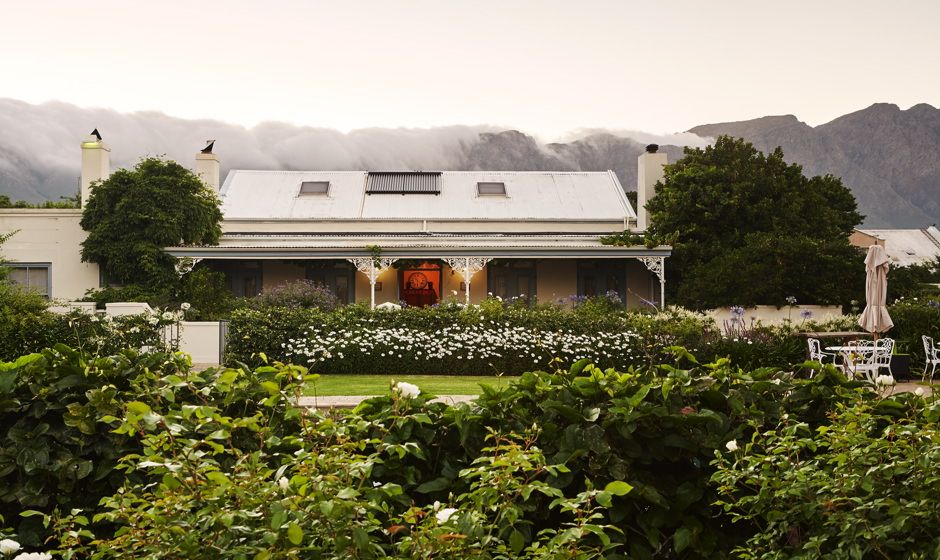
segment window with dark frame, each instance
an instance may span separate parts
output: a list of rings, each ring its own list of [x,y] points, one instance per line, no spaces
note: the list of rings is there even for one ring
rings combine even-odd
[[[324,196],[329,194],[330,182],[328,181],[303,181],[301,184],[298,196],[315,195],[319,195]]]
[[[506,196],[507,194],[505,184],[504,182],[477,182],[477,192],[479,196]]]

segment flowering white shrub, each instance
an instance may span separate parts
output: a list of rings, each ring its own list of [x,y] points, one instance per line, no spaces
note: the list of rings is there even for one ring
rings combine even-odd
[[[12,554],[18,551],[21,547],[19,543],[13,540],[9,539],[0,540],[0,555],[7,556]]]
[[[16,556],[13,560],[52,560],[51,554],[42,552],[33,552],[31,553],[22,553]]]
[[[413,384],[405,382],[398,382],[393,387],[393,391],[397,394],[405,398],[415,398],[420,395],[420,391],[419,387]]]
[[[427,362],[438,361],[444,367],[456,362],[470,362],[478,364],[480,370],[505,368],[508,363],[527,364],[528,368],[547,365],[555,357],[569,363],[586,357],[599,365],[624,367],[642,360],[640,336],[632,331],[580,334],[569,331],[541,331],[526,327],[501,324],[493,320],[474,324],[454,324],[438,330],[421,330],[409,327],[373,327],[367,323],[356,327],[333,330],[311,327],[305,332],[306,338],[291,339],[282,344],[287,353],[315,367],[326,364],[351,363],[361,360],[389,362],[394,360]],[[390,371],[396,371],[395,365],[388,365]]]

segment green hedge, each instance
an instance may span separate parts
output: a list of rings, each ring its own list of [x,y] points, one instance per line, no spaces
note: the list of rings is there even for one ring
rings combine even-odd
[[[166,327],[174,325],[178,319],[177,314],[162,315],[131,315],[114,317],[93,315],[78,310],[64,315],[45,310],[45,301],[41,306],[17,309],[0,305],[0,351],[0,360],[10,360],[27,353],[38,352],[61,343],[81,350],[92,355],[110,355],[126,348],[174,348],[177,342],[171,337],[164,336]]]
[[[249,415],[258,410],[267,410],[263,399],[271,394],[262,383],[275,379],[269,373],[234,370],[224,374],[213,370],[193,372],[187,355],[166,353],[139,354],[132,349],[105,356],[88,354],[60,344],[0,365],[0,517],[16,528],[21,542],[37,546],[50,534],[37,517],[20,517],[24,511],[63,512],[94,509],[101,498],[112,494],[125,484],[143,484],[149,477],[140,473],[127,474],[118,466],[123,456],[142,452],[141,431],[116,431],[126,413],[137,411],[150,428],[155,428],[169,409],[192,408],[214,404],[221,413]],[[278,432],[285,435],[300,429],[296,423],[291,423]],[[257,446],[250,437],[237,442],[247,450]],[[106,535],[112,528],[105,523],[98,528]],[[281,418],[289,404],[281,402]]]
[[[932,336],[936,344],[940,344],[940,303],[934,300],[913,300],[901,300],[888,308],[895,326],[886,334],[896,340],[897,346],[896,352],[908,353],[912,355],[912,361],[915,369],[922,370],[925,363],[925,354],[922,342],[922,335]]]
[[[362,305],[345,306],[336,310],[277,308],[242,309],[233,312],[226,351],[226,363],[259,364],[263,353],[269,359],[302,364],[318,372],[345,373],[385,373],[516,374],[540,367],[548,367],[555,357],[569,363],[586,356],[605,368],[660,362],[667,347],[682,344],[697,352],[715,328],[711,320],[701,315],[675,310],[655,315],[617,311],[598,305],[582,305],[570,310],[554,305],[529,307],[490,300],[468,309],[456,304],[375,312]],[[428,358],[428,350],[449,341],[453,342],[434,357]]]
[[[587,357],[600,367],[625,368],[659,363],[669,358],[668,348],[681,345],[708,362],[725,356],[744,369],[770,366],[783,368],[806,360],[806,339],[797,335],[800,330],[850,329],[854,319],[850,317],[824,324],[809,321],[772,327],[737,324],[717,326],[708,316],[673,308],[657,314],[630,312],[604,305],[604,301],[586,303],[570,309],[555,305],[530,307],[490,300],[468,309],[455,305],[374,312],[359,304],[334,310],[263,307],[237,310],[232,316],[225,363],[260,364],[262,353],[270,359],[302,364],[320,373],[429,374],[517,374],[531,369],[549,367],[554,357],[568,363]],[[452,353],[441,352],[442,345]]]
[[[938,405],[912,394],[886,398],[826,367],[809,380],[806,371],[766,368],[743,372],[724,361],[701,365],[679,349],[671,361],[694,364],[685,370],[664,364],[624,372],[594,368],[582,361],[565,370],[526,373],[505,389],[489,389],[472,405],[447,406],[404,384],[340,417],[301,411],[290,404],[304,383],[303,369],[281,366],[193,373],[179,357],[123,355],[89,361],[61,347],[0,368],[3,453],[15,467],[0,477],[10,496],[3,513],[8,521],[44,498],[43,515],[26,517],[16,537],[31,547],[79,558],[365,558],[376,557],[493,558],[720,559],[736,557],[735,548],[753,546],[767,525],[760,509],[749,519],[738,514],[751,495],[772,506],[774,496],[798,511],[819,512],[826,506],[811,493],[793,501],[788,486],[749,486],[751,470],[740,468],[740,486],[727,471],[746,459],[739,451],[781,426],[804,426],[800,436],[812,438],[792,460],[814,459],[825,465],[839,463],[823,449],[837,412],[863,407],[872,421],[861,436],[890,447],[892,427],[936,423]],[[930,528],[940,521],[931,461],[910,462],[902,476],[931,482],[916,494],[922,539],[908,539],[904,546],[909,557],[931,557]],[[894,476],[843,490],[850,501],[862,492],[884,504],[912,493]],[[845,507],[838,511],[844,523],[890,529],[891,516],[872,519]],[[776,525],[810,536],[825,520],[791,518]],[[858,558],[876,558],[880,534],[854,540]],[[44,545],[27,539],[42,521],[48,523],[54,538]],[[777,538],[769,545],[786,551],[787,541]],[[741,463],[763,472],[765,461]],[[888,470],[874,452],[863,456]],[[43,450],[53,450],[62,460],[48,460]]]

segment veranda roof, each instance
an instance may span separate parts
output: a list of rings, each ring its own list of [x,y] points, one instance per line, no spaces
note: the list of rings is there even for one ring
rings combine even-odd
[[[370,246],[380,246],[382,256],[393,258],[439,258],[461,256],[485,256],[493,258],[559,257],[608,258],[641,257],[669,257],[672,247],[664,246],[649,248],[643,246],[623,247],[602,245],[597,234],[561,234],[549,233],[527,234],[456,233],[396,234],[286,234],[248,233],[244,234],[225,234],[217,246],[168,247],[164,251],[176,257],[230,259],[339,258],[371,256]]]

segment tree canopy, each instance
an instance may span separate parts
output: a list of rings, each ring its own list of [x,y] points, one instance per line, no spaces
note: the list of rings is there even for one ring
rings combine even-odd
[[[686,148],[684,158],[665,168],[665,177],[656,187],[656,195],[646,205],[651,221],[648,234],[673,245],[673,256],[666,261],[669,294],[677,304],[699,309],[731,305],[783,304],[788,296],[796,297],[801,303],[828,304],[845,303],[863,293],[864,273],[863,254],[848,242],[853,228],[862,221],[853,194],[833,175],[806,177],[799,165],[786,163],[780,147],[767,156],[742,139],[722,136],[706,148]]]
[[[122,284],[136,284],[153,287],[170,285],[175,279],[175,259],[163,252],[163,247],[190,244],[215,244],[220,239],[222,216],[218,196],[192,172],[175,162],[157,158],[144,158],[132,169],[121,169],[94,186],[82,216],[81,225],[89,234],[82,246],[82,260],[99,264],[108,279]]]

